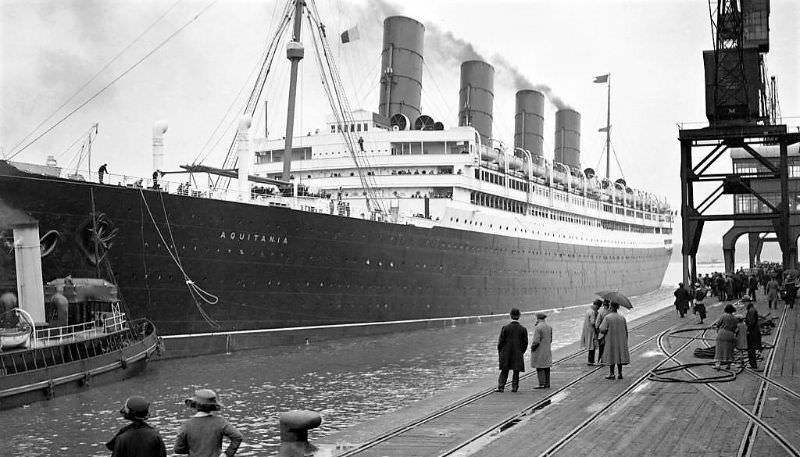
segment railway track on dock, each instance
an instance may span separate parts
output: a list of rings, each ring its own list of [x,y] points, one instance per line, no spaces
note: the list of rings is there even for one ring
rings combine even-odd
[[[749,422],[743,435],[736,457],[749,457],[753,450],[753,446],[758,429],[761,429],[778,443],[790,456],[800,457],[800,449],[792,444],[790,440],[761,418],[767,389],[771,386],[796,399],[800,399],[799,393],[769,378],[769,374],[775,351],[771,352],[765,363],[765,376],[748,368],[744,370],[760,379],[761,383],[757,391],[753,409],[749,409],[737,401],[714,383],[708,382],[702,383],[718,398],[735,409],[748,418]],[[638,378],[634,383],[613,399],[602,409],[596,412],[577,427],[573,429],[539,455],[542,457],[556,454],[585,428],[600,417],[614,405],[623,400],[650,376],[648,372]],[[691,343],[691,339],[672,352],[665,346],[664,339],[669,335],[669,331],[664,331],[658,337],[658,348],[666,358],[650,370],[656,369],[669,362],[681,365],[677,357]],[[786,309],[784,309],[773,340],[778,343],[786,318]],[[700,376],[689,367],[685,370],[694,380],[699,380]],[[708,346],[706,339],[701,337],[704,345]]]
[[[495,393],[495,389],[491,388],[477,393],[450,404],[418,419],[404,425],[388,431],[341,453],[336,457],[347,457],[357,455],[399,436],[412,431],[436,419],[473,404],[478,401]],[[604,366],[596,366],[575,378],[565,385],[526,407],[523,411],[507,417],[469,439],[439,454],[441,457],[454,455],[459,451],[485,436],[495,432],[509,427],[524,417],[540,409],[550,403],[553,397],[575,385],[605,368]],[[673,325],[668,329],[650,336],[630,348],[631,353],[643,347],[675,328],[679,325]],[[579,350],[553,362],[553,366],[558,366],[586,354],[586,350]],[[631,330],[639,330],[661,319],[663,313],[657,313],[655,317],[636,326]],[[528,372],[520,377],[520,382],[536,374],[535,372]],[[690,339],[682,348],[691,343]]]

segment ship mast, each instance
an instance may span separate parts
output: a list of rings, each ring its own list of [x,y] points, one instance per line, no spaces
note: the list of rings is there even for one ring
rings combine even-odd
[[[607,76],[607,86],[608,90],[607,101],[607,121],[605,129],[606,131],[606,179],[610,180],[610,162],[611,148],[610,135],[611,128],[610,119],[610,72]]]
[[[283,159],[283,167],[282,180],[288,182],[290,178],[292,147],[294,121],[296,97],[298,66],[304,55],[304,50],[300,40],[303,8],[305,5],[305,0],[294,0],[295,8],[293,23],[293,35],[292,40],[287,45],[287,57],[291,63],[290,81],[286,127],[285,144]]]

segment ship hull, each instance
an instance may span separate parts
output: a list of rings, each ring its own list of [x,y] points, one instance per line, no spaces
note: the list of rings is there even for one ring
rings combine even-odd
[[[0,220],[28,217],[37,220],[47,254],[42,260],[44,278],[100,275],[117,283],[133,318],[146,317],[154,322],[163,336],[369,322],[379,322],[507,313],[511,306],[530,311],[590,302],[596,291],[610,289],[635,295],[659,288],[672,250],[662,247],[642,249],[589,246],[541,241],[440,227],[428,228],[384,223],[332,215],[169,194],[152,190],[79,182],[24,173],[0,161]],[[0,251],[0,289],[13,289],[13,260],[10,255],[10,230],[5,226],[6,247]]]

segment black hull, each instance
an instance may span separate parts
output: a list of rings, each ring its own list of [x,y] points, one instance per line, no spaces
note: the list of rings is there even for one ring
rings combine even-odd
[[[148,333],[133,341],[126,340],[124,347],[109,352],[93,354],[99,344],[91,344],[93,340],[86,340],[43,348],[23,350],[2,354],[2,373],[0,373],[0,411],[40,401],[48,400],[58,396],[84,391],[88,388],[126,379],[136,376],[145,369],[151,357],[158,351],[158,336],[154,327],[150,324]],[[40,368],[8,373],[13,366],[38,366]],[[78,354],[77,360],[61,363],[54,363],[67,356],[63,354]],[[113,339],[119,332],[95,339],[100,340]]]
[[[600,289],[618,289],[632,296],[656,289],[661,284],[671,251],[664,248],[636,249],[594,247],[538,241],[444,228],[426,229],[287,209],[205,199],[110,185],[83,183],[23,173],[0,161],[0,222],[28,216],[38,221],[41,235],[56,229],[58,241],[52,252],[42,259],[44,280],[67,276],[104,276],[118,284],[133,317],[149,317],[164,335],[491,314],[504,314],[513,306],[529,311],[589,302]],[[111,248],[98,269],[90,261],[96,250],[90,236],[93,206]],[[214,306],[193,298],[177,263],[164,245],[173,245],[176,256],[190,280],[220,299]],[[13,260],[5,247],[0,254],[0,291],[13,288]],[[219,327],[203,318],[204,311]]]

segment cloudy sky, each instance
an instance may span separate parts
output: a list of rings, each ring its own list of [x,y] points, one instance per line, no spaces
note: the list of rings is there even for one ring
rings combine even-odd
[[[613,146],[628,184],[665,197],[677,208],[680,202],[677,124],[701,127],[705,123],[702,50],[712,48],[708,0],[457,0],[382,2],[359,0],[316,0],[331,36],[357,25],[362,38],[348,45],[332,42],[352,105],[377,111],[381,20],[388,14],[408,15],[426,24],[425,71],[423,75],[423,111],[448,124],[456,124],[459,59],[478,55],[496,66],[494,134],[512,143],[514,92],[522,83],[544,89],[582,114],[582,165],[601,169],[604,135],[596,131],[605,123],[605,86],[591,83],[594,76],[611,72]],[[61,165],[76,166],[76,147],[68,148],[95,122],[100,126],[93,148],[92,164],[107,162],[111,173],[149,175],[152,122],[168,119],[166,169],[201,159],[218,166],[232,137],[231,128],[252,83],[252,74],[284,2],[269,0],[0,0],[0,148],[8,157],[109,84],[181,28],[185,28],[80,109],[14,158],[42,164],[47,155],[55,155]],[[790,126],[800,125],[800,74],[798,70],[800,3],[793,0],[771,0],[771,51],[767,56],[768,72],[777,76],[782,112]],[[323,126],[328,108],[322,96],[309,43],[303,66],[296,131],[307,132]],[[270,136],[282,136],[288,71],[282,48],[266,88]],[[545,126],[545,152],[552,157],[553,123],[551,103]],[[263,132],[264,110],[258,110],[255,126]],[[725,227],[711,225],[708,233],[721,233]],[[612,176],[621,176],[614,162]]]

